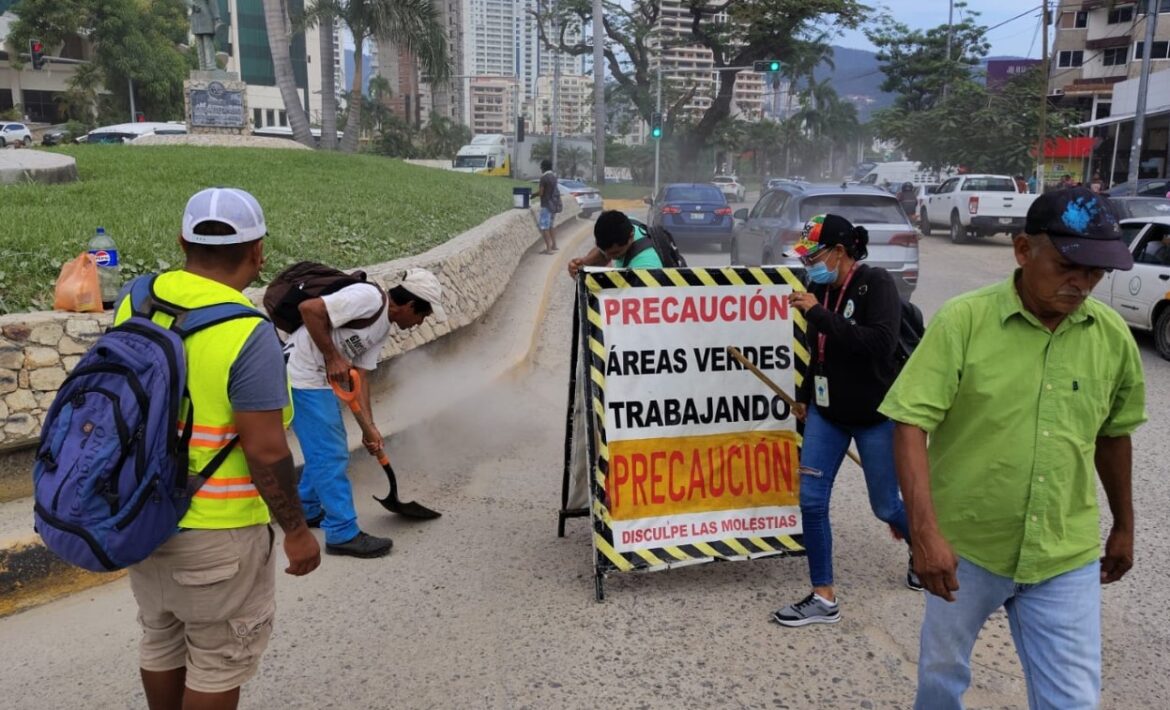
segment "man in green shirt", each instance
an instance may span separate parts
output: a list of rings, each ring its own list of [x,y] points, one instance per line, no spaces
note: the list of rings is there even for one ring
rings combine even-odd
[[[912,534],[915,568],[929,594],[922,628],[916,709],[956,710],[970,682],[970,654],[983,623],[1000,605],[1005,608],[1025,675],[1030,708],[1097,708],[1100,691],[1100,585],[1119,580],[1132,566],[1134,525],[1131,494],[1132,432],[1145,421],[1143,376],[1137,346],[1121,317],[1088,295],[1107,269],[1129,270],[1133,264],[1109,202],[1086,189],[1074,188],[1043,194],[1029,209],[1024,233],[1013,239],[1018,270],[1005,281],[953,299],[934,317],[923,339],[879,409],[896,422],[895,458]],[[1094,469],[1107,496],[1113,520],[1102,557]]]
[[[642,249],[642,240],[650,240],[644,225],[634,223],[628,216],[617,210],[601,212],[596,222],[594,230],[595,246],[586,256],[570,260],[568,267],[569,273],[574,279],[582,266],[605,266],[611,263],[618,268],[635,268],[642,269],[663,268],[663,262],[651,243]]]

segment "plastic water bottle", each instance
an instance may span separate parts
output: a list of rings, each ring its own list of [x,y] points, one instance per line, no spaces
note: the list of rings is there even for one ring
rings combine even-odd
[[[88,252],[95,257],[99,275],[103,308],[112,308],[121,288],[120,263],[118,251],[114,240],[108,235],[103,227],[98,227],[95,236],[89,241]]]

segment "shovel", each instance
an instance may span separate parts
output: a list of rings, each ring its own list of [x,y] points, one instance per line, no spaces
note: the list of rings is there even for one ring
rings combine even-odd
[[[390,490],[386,498],[372,497],[389,511],[411,519],[428,520],[440,517],[441,513],[428,508],[416,502],[403,502],[399,500],[396,475],[384,450],[380,448],[375,455],[388,477]],[[360,372],[355,369],[350,369],[351,390],[343,390],[337,383],[331,381],[331,385],[337,397],[345,403],[353,413],[366,441],[373,441],[376,437],[371,433],[374,428],[361,411],[359,395],[363,386]]]
[[[791,407],[796,404],[795,400],[753,364],[735,346],[727,346],[727,352],[742,365],[759,379]],[[849,447],[847,454],[851,460],[859,466],[861,466],[861,460],[853,450]]]

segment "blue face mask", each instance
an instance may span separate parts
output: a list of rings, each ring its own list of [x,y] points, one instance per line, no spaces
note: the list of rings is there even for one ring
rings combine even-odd
[[[834,283],[837,279],[839,273],[837,268],[830,270],[825,262],[818,262],[809,267],[807,272],[810,280],[814,283],[822,285],[826,285]]]

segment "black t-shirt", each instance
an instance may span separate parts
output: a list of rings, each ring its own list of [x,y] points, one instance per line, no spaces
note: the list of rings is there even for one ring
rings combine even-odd
[[[882,423],[886,419],[877,409],[897,375],[895,354],[901,322],[901,302],[893,278],[883,269],[859,263],[848,285],[839,309],[834,313],[840,290],[815,284],[811,289],[820,303],[805,314],[808,322],[807,344],[812,357],[811,370],[804,379],[796,399],[804,404],[816,403],[813,387],[815,375],[823,375],[828,379],[829,407],[818,407],[819,412],[831,421],[845,425],[867,426]],[[818,359],[818,336],[822,333],[826,335],[824,363]]]

